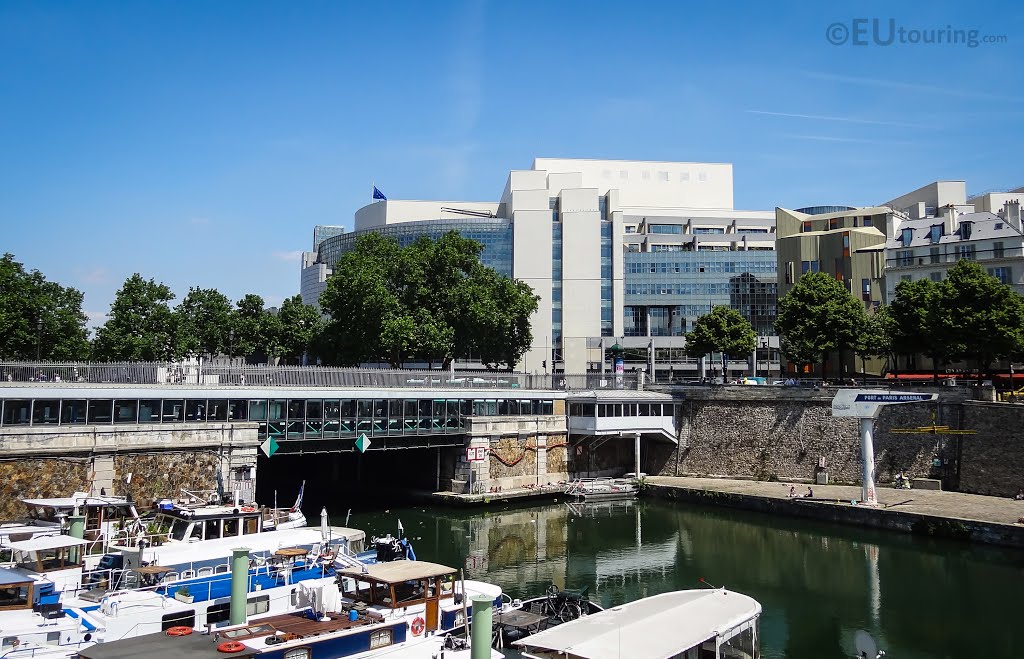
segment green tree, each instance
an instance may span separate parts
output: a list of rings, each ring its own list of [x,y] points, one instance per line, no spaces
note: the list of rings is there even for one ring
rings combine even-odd
[[[276,316],[265,309],[263,297],[255,294],[247,294],[237,302],[231,316],[231,334],[229,338],[228,353],[230,357],[245,357],[255,355],[261,355],[267,358],[280,352],[277,341],[280,333],[280,324]]]
[[[821,360],[823,378],[827,377],[827,365],[830,354],[838,352],[841,363],[844,352],[854,350],[866,323],[866,314],[863,303],[852,296],[842,283],[825,273],[807,273],[802,276],[794,287],[779,301],[775,327],[783,338],[781,345],[783,353],[796,363],[810,363],[811,355],[818,355]]]
[[[71,360],[86,359],[89,351],[87,317],[82,311],[83,294],[79,291],[48,280],[37,270],[26,271],[20,262],[15,261],[12,254],[6,253],[0,260],[0,359],[34,360],[38,357],[45,360]]]
[[[977,366],[979,380],[989,371],[993,362],[1006,358],[1020,351],[1024,321],[1024,300],[1009,287],[987,273],[977,263],[964,259],[948,271],[947,278],[941,283],[938,308],[939,327],[949,334],[955,357],[973,361]]]
[[[212,356],[222,352],[226,352],[230,336],[232,309],[229,299],[216,290],[193,287],[174,310],[176,325],[176,344],[178,355],[184,357]]]
[[[277,342],[279,353],[286,361],[298,363],[302,360],[303,355],[309,352],[323,330],[324,324],[320,312],[314,307],[303,304],[300,294],[296,295],[282,302],[277,318],[279,322]]]
[[[944,294],[941,285],[927,278],[910,281],[902,281],[895,287],[895,296],[888,308],[890,319],[889,333],[892,352],[911,359],[918,354],[923,354],[931,360],[934,383],[938,383],[938,372],[940,365],[948,363],[961,348],[955,344],[957,339],[951,333],[950,319],[941,311],[941,299]]]
[[[93,358],[100,361],[172,361],[175,357],[175,340],[174,315],[168,304],[175,296],[167,286],[152,279],[147,281],[140,274],[135,273],[125,281],[112,302],[106,323],[98,329],[93,345]]]
[[[502,276],[480,263],[481,245],[452,231],[435,241],[423,237],[404,249],[393,240],[372,233],[360,238],[353,249],[339,260],[320,302],[332,319],[325,332],[323,347],[327,360],[347,365],[380,358],[397,367],[411,357],[448,366],[452,359],[476,355],[492,368],[513,366],[532,342],[528,317],[537,309],[537,298],[526,284]]]
[[[727,306],[715,306],[709,313],[699,317],[694,324],[692,331],[686,334],[686,351],[689,356],[699,358],[711,353],[718,352],[739,357],[752,354],[756,347],[756,334],[749,322],[737,311]]]
[[[892,340],[894,322],[889,307],[880,307],[868,315],[864,330],[858,338],[855,349],[861,358],[861,369],[866,381],[866,358],[871,357],[883,358],[892,363],[893,359]]]

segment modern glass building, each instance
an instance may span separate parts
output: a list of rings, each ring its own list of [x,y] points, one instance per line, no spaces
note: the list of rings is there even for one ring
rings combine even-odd
[[[729,367],[737,373],[778,371],[777,338],[772,335],[777,295],[774,212],[733,210],[732,165],[719,163],[536,159],[531,169],[511,171],[498,202],[382,200],[357,210],[354,231],[321,240],[316,256],[304,268],[303,297],[309,303],[319,278],[368,231],[394,237],[403,246],[422,236],[437,238],[452,229],[483,244],[482,262],[531,286],[541,301],[531,321],[534,343],[517,368],[530,372],[582,373],[611,369],[607,349],[618,341],[634,357],[630,367],[644,367],[658,379],[704,374],[697,360],[684,357],[685,335],[698,317],[720,303],[740,310],[763,338],[758,355]]]

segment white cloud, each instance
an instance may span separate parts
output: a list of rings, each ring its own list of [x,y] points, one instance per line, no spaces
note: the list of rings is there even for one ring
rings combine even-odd
[[[303,250],[293,250],[289,251],[276,251],[272,253],[272,257],[277,260],[287,262],[296,262],[301,260],[303,252]]]
[[[108,282],[110,277],[110,272],[104,266],[96,266],[87,269],[77,268],[74,271],[79,282],[87,284],[100,284]]]
[[[83,310],[83,312],[87,317],[87,326],[93,328],[99,327],[105,323],[107,318],[106,312]]]
[[[744,112],[754,114],[790,118],[864,124],[907,127],[913,125],[898,122],[868,119],[846,116],[817,115],[796,113],[780,112],[749,109]]]

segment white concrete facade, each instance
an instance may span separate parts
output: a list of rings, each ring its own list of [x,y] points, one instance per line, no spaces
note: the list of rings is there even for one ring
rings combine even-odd
[[[732,164],[713,163],[536,158],[531,169],[510,171],[498,202],[385,200],[357,209],[353,223],[356,232],[415,222],[445,220],[454,222],[498,218],[511,221],[511,276],[530,285],[541,300],[531,321],[533,344],[517,367],[528,372],[561,371],[574,374],[601,368],[605,349],[628,334],[623,321],[628,275],[625,271],[631,252],[774,250],[774,211],[733,211]],[[681,332],[659,339],[659,348],[675,347],[680,355],[684,340]],[[676,225],[671,234],[661,235],[648,231],[651,225]],[[655,301],[666,309],[684,302],[666,297]],[[645,346],[654,342],[631,335],[627,344],[642,341]],[[714,304],[729,304],[728,291]],[[304,263],[303,276],[315,263]]]

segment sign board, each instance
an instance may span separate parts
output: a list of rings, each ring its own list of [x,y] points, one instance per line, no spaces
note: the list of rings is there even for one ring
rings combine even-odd
[[[355,442],[356,447],[362,454],[368,449],[372,442],[368,439],[365,433],[361,433]]]
[[[269,438],[261,444],[260,448],[268,458],[273,456],[272,455],[279,449],[279,445],[273,438]]]
[[[832,415],[838,417],[876,418],[880,408],[885,405],[924,402],[929,402],[937,400],[938,394],[909,392],[884,392],[850,389],[838,391],[832,402]]]
[[[468,447],[466,450],[466,458],[468,462],[483,461],[487,459],[488,448],[484,447]]]

